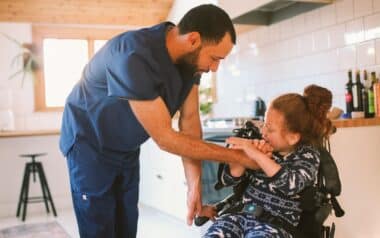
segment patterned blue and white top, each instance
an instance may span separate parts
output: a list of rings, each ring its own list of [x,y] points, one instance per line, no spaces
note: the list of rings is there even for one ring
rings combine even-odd
[[[296,227],[299,222],[300,216],[302,211],[300,207],[300,197],[298,194],[305,188],[315,183],[316,181],[319,165],[319,153],[314,147],[308,146],[301,146],[292,153],[284,156],[274,152],[272,157],[277,163],[281,165],[281,169],[273,176],[269,177],[261,170],[248,170],[240,177],[232,177],[229,171],[229,167],[226,166],[222,176],[222,183],[226,186],[234,185],[247,178],[251,181],[243,194],[243,199],[244,203],[260,206],[273,215],[279,217]]]

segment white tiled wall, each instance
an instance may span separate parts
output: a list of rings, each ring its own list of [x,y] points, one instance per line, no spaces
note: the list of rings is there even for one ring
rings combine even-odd
[[[34,112],[34,87],[32,75],[27,74],[23,82],[22,79],[22,73],[11,79],[10,76],[19,70],[20,70],[21,64],[17,59],[13,65],[11,60],[21,52],[20,48],[13,42],[0,35],[0,93],[2,93],[0,103],[0,112],[6,110],[12,111],[14,119],[14,129],[21,130],[56,129],[60,128],[61,120],[61,112]],[[0,22],[0,32],[10,36],[20,43],[31,43],[32,34],[31,33],[31,24],[27,23],[12,23]],[[3,122],[4,118],[0,118],[0,127]]]
[[[251,31],[239,35],[237,44],[233,54],[228,57],[222,64],[218,73],[217,86],[217,102],[214,108],[214,116],[250,116],[252,112],[253,99],[257,96],[261,97],[268,103],[271,99],[279,94],[287,92],[302,92],[303,87],[312,83],[327,87],[334,93],[334,106],[344,109],[344,85],[347,80],[347,69],[365,69],[380,72],[380,0],[336,0],[334,3],[312,11],[269,26],[260,26]]]

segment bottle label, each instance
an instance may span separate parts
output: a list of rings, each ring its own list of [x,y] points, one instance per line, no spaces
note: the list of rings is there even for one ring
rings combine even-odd
[[[353,87],[353,105],[354,109],[358,109],[358,98],[357,87],[355,84]]]
[[[368,111],[371,115],[372,114],[375,112],[374,97],[374,94],[372,90],[368,90]]]
[[[346,93],[345,95],[345,99],[346,103],[351,103],[352,101],[352,95],[350,93]]]

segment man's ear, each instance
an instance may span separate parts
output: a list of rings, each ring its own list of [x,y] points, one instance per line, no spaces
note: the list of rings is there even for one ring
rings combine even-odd
[[[288,132],[286,136],[286,139],[289,145],[293,146],[299,142],[301,138],[301,137],[300,133]]]
[[[202,42],[201,41],[201,37],[199,33],[197,32],[191,32],[187,34],[187,38],[186,38],[188,45],[189,46],[191,50],[195,50],[196,49],[200,46]]]

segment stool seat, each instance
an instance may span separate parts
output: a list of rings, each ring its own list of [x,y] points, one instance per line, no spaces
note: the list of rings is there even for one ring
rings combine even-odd
[[[47,213],[51,212],[49,208],[49,202],[54,215],[57,216],[56,210],[53,201],[47,181],[42,164],[41,162],[36,162],[35,159],[37,157],[47,155],[47,153],[34,153],[32,154],[23,154],[19,155],[20,157],[31,158],[31,162],[26,163],[24,171],[24,175],[20,194],[18,204],[16,215],[18,218],[22,209],[22,221],[25,221],[26,214],[27,208],[27,204],[30,203],[44,202]],[[41,188],[43,196],[37,197],[29,197],[29,183],[31,174],[33,174],[33,182],[36,182],[36,174],[38,175]]]
[[[18,156],[23,157],[27,157],[34,158],[42,156],[47,155],[47,153],[35,153],[33,154],[22,154]]]

